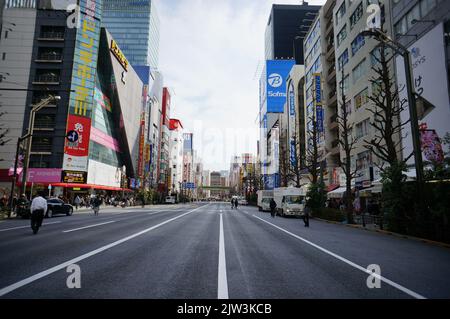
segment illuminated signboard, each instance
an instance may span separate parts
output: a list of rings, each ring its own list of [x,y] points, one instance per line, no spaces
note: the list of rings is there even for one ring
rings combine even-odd
[[[129,63],[125,56],[120,49],[117,44],[114,40],[111,40],[111,44],[110,49],[113,54],[125,70],[126,71],[128,71],[128,67]]]

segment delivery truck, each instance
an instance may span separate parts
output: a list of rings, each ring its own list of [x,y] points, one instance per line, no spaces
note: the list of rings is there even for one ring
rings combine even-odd
[[[257,193],[258,198],[257,199],[257,204],[259,211],[270,211],[270,202],[273,197],[273,190],[259,190]]]
[[[303,216],[306,200],[306,194],[303,188],[289,187],[282,187],[280,188],[276,188],[273,192],[275,201],[277,205],[277,214],[281,216]]]

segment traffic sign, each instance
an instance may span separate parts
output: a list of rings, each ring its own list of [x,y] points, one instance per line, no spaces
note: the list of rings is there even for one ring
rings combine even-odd
[[[78,141],[79,137],[79,135],[77,131],[73,130],[72,130],[68,132],[66,137],[70,142],[74,143]]]

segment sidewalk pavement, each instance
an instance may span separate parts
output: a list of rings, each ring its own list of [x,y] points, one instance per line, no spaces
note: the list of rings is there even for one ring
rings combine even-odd
[[[131,209],[142,208],[147,209],[154,208],[158,209],[163,208],[173,207],[174,205],[161,204],[157,204],[155,205],[145,205],[143,208],[142,205],[128,206],[127,206],[123,208],[119,205],[118,206],[108,205],[103,205],[99,208],[102,210],[107,209]],[[8,217],[8,213],[9,212],[5,211],[4,212],[0,212],[0,221],[5,220],[18,218],[17,217],[14,212],[9,219]],[[74,213],[82,213],[93,212],[92,208],[90,207],[83,207],[78,209],[78,211],[74,206]],[[178,204],[181,205],[183,204]]]

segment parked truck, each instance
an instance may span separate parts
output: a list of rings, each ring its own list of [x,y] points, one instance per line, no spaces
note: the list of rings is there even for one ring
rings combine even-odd
[[[280,188],[276,188],[273,192],[275,201],[277,205],[277,214],[281,216],[304,216],[304,209],[306,201],[306,194],[303,188],[289,187],[282,187]]]
[[[273,190],[259,190],[257,193],[258,198],[257,200],[257,204],[259,211],[270,211],[270,202],[273,197]]]

